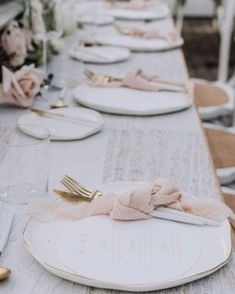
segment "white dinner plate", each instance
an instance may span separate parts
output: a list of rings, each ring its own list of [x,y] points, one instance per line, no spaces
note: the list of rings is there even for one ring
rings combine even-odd
[[[94,14],[90,14],[88,13],[86,14],[78,15],[77,18],[78,23],[86,25],[89,24],[100,25],[108,25],[113,23],[114,19],[114,17],[110,15],[104,14],[96,14],[94,18]]]
[[[119,114],[134,115],[152,115],[169,113],[185,109],[191,106],[194,98],[187,94],[182,93],[164,92],[149,92],[126,88],[125,87],[115,88],[94,87],[84,84],[75,88],[72,92],[73,95],[79,103],[91,108],[104,112]]]
[[[31,219],[25,227],[23,235],[25,246],[33,257],[45,268],[52,273],[63,278],[86,285],[96,287],[130,291],[148,291],[164,289],[193,281],[208,275],[225,265],[229,261],[232,251],[229,221],[225,221],[218,227],[191,225],[158,219],[138,221],[115,221],[106,216],[95,216],[80,220],[67,221],[62,219],[46,223]],[[117,182],[96,187],[104,193],[111,192],[120,193],[138,188],[142,188],[149,184],[140,182]]]
[[[148,39],[130,36],[124,35],[115,31],[111,33],[99,32],[95,37],[96,42],[102,45],[106,45],[124,47],[129,49],[133,51],[141,51],[139,52],[146,51],[160,51],[171,50],[180,47],[184,44],[184,40],[179,36],[176,40],[172,41],[169,41],[161,39]]]
[[[153,20],[166,18],[169,14],[169,9],[167,5],[163,3],[156,5],[150,9],[135,10],[122,8],[104,8],[105,13],[119,19],[136,20]]]
[[[76,47],[70,49],[69,52],[70,56],[75,59],[81,60],[88,63],[97,63],[106,64],[124,61],[128,59],[130,57],[130,53],[129,49],[117,47],[107,46],[93,46],[91,47],[86,47],[82,48]]]
[[[21,116],[18,120],[18,125],[20,129],[24,132],[28,134],[36,137],[40,137],[40,134],[32,133],[30,126],[26,127],[25,125],[35,125],[47,128],[50,132],[51,136],[51,140],[61,141],[72,140],[77,140],[85,138],[94,134],[98,132],[102,129],[103,125],[103,120],[101,116],[98,112],[92,110],[79,107],[69,107],[65,108],[50,110],[51,113],[63,114],[79,120],[78,122],[70,122],[63,119],[58,118],[52,118],[41,116],[33,112],[31,112]]]

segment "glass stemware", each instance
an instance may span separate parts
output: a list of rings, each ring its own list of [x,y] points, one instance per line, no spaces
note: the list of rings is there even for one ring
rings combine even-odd
[[[42,42],[43,54],[43,65],[45,77],[44,81],[43,92],[48,90],[50,86],[50,80],[51,80],[49,71],[48,66],[48,42],[54,39],[56,39],[60,38],[63,34],[63,22],[62,1],[60,0],[48,0],[45,5],[44,10],[44,18],[45,22],[46,30],[45,32],[41,32],[36,34],[36,38],[40,41]],[[53,13],[50,12],[53,11]]]

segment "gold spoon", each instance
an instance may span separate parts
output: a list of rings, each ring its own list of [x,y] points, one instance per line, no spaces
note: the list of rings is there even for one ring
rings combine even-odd
[[[3,267],[0,267],[0,281],[2,281],[6,279],[10,276],[11,272],[11,270],[7,268]]]
[[[64,99],[66,95],[67,91],[67,87],[64,87],[61,92],[59,98],[56,103],[51,105],[51,108],[55,109],[56,108],[64,108],[69,106],[64,103]]]

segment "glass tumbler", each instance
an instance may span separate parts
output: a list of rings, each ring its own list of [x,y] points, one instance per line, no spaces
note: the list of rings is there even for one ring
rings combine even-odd
[[[32,199],[38,197],[45,197],[47,190],[49,170],[49,151],[50,135],[49,131],[45,128],[34,125],[23,124],[18,126],[16,125],[1,126],[0,129],[0,200],[14,204],[27,204]]]

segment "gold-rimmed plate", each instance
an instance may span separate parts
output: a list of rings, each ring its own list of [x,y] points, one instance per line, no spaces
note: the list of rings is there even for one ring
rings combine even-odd
[[[24,231],[24,242],[31,255],[46,269],[56,275],[75,282],[91,286],[130,291],[143,291],[158,290],[183,284],[200,278],[209,275],[227,263],[231,255],[230,225],[226,220],[218,227],[200,227],[156,219],[144,221],[128,222],[122,222],[114,221],[105,216],[97,216],[78,221],[69,221],[59,220],[48,223],[41,223],[35,220],[30,220]],[[124,191],[142,187],[148,183],[132,182],[122,182],[103,185],[97,188],[103,192],[113,192],[120,193]]]

